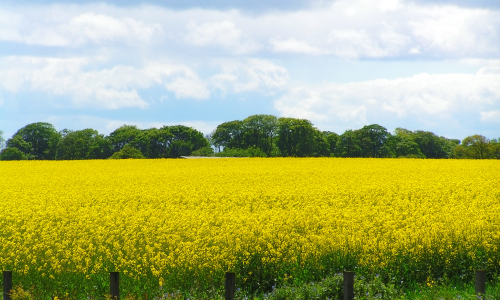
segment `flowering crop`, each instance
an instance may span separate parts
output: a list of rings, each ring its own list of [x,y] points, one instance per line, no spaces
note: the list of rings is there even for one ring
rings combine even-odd
[[[0,162],[0,267],[14,270],[15,281],[58,296],[105,294],[108,271],[120,271],[123,275],[122,288],[131,294],[152,293],[162,287],[163,292],[201,293],[216,294],[222,290],[224,271],[236,271],[238,287],[251,291],[264,291],[275,285],[312,280],[347,269],[384,274],[403,281],[420,280],[442,276],[461,276],[478,267],[497,272],[500,268],[500,161],[311,158],[307,159],[279,158],[271,159],[140,160],[96,161],[44,161]]]

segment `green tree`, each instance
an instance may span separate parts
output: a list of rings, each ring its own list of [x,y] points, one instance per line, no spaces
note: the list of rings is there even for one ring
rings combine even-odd
[[[137,137],[141,134],[141,130],[136,127],[138,126],[128,125],[123,125],[111,133],[106,137],[109,141],[112,146],[114,152],[120,151],[124,146],[132,142]]]
[[[386,147],[386,142],[390,134],[387,129],[377,124],[371,124],[373,125],[368,125],[358,130],[356,134],[358,137],[361,149],[361,157],[371,157],[376,158],[385,157],[389,156],[389,150],[387,146]]]
[[[238,120],[226,122],[219,125],[216,129],[212,136],[212,145],[220,152],[224,148],[237,148],[241,149],[243,146],[243,122]]]
[[[7,148],[5,149],[11,148],[15,148],[23,153],[25,159],[33,159],[33,157],[31,153],[32,151],[32,146],[31,142],[28,142],[23,139],[21,135],[14,135],[12,138],[7,141]]]
[[[124,145],[121,150],[114,153],[113,154],[110,158],[111,159],[142,159],[146,157],[141,153],[141,151],[133,147],[128,144]]]
[[[325,131],[324,130],[323,134],[325,137],[326,141],[328,144],[330,155],[333,154],[333,157],[335,154],[335,150],[339,139],[339,135],[333,132]]]
[[[330,145],[324,133],[314,128],[314,135],[313,146],[314,144],[313,151],[313,155],[311,156],[318,157],[329,157],[331,153],[330,149]]]
[[[209,157],[214,156],[215,153],[214,152],[213,148],[209,146],[207,146],[193,151],[190,156],[194,156]]]
[[[56,131],[53,125],[48,123],[39,122],[30,124],[18,130],[11,139],[7,140],[7,147],[13,147],[17,148],[24,153],[25,156],[29,159],[46,160],[50,160],[55,158],[57,144],[61,138],[60,133]]]
[[[113,151],[113,147],[110,141],[107,139],[102,135],[99,135],[95,136],[93,141],[88,151],[86,159],[104,159],[109,158],[111,154],[112,156]]]
[[[104,141],[104,137],[98,134],[98,131],[91,129],[83,129],[85,130],[72,131],[68,131],[65,135],[59,142],[57,146],[56,157],[57,159],[66,160],[93,159],[101,159],[109,157],[111,154],[111,146],[109,142]],[[103,149],[104,146],[110,147],[107,149]]]
[[[390,156],[395,157],[406,157],[421,158],[425,158],[425,157],[420,150],[417,143],[413,141],[406,135],[400,135],[396,133],[395,135],[391,135],[387,140],[387,145],[389,149]]]
[[[168,127],[163,127],[159,129],[154,128],[143,130],[141,132],[131,143],[134,147],[138,149],[144,154],[146,158],[164,158],[169,157],[169,153],[171,144],[174,136],[170,131]]]
[[[494,139],[490,140],[490,142],[493,154],[496,159],[500,159],[500,138],[498,139]]]
[[[432,158],[436,159],[443,158],[448,158],[450,155],[451,149],[449,149],[449,145],[445,138],[438,136],[431,132],[418,130],[414,132],[412,136],[412,140],[418,144],[419,148],[424,155],[428,158]]]
[[[169,151],[169,157],[173,158],[177,158],[183,156],[189,156],[192,152],[201,148],[209,146],[208,140],[204,136],[203,134],[195,129],[181,125],[174,126],[169,126],[168,129],[173,136]]]
[[[26,158],[25,154],[23,152],[18,149],[14,147],[10,147],[8,148],[4,148],[0,153],[0,160],[25,160]]]
[[[269,115],[253,115],[248,117],[242,121],[242,148],[245,149],[252,147],[258,148],[265,152],[267,156],[270,156],[273,149],[273,143],[275,138],[277,134],[278,124],[278,120],[275,116]]]
[[[362,150],[360,142],[357,131],[351,130],[346,130],[343,134],[339,136],[337,144],[335,150],[335,156],[340,157],[362,157]]]
[[[466,137],[463,141],[461,145],[459,145],[454,149],[455,155],[458,158],[481,159],[490,159],[497,158],[497,146],[495,142],[491,143],[489,139],[481,135],[474,135]]]
[[[278,118],[278,133],[277,144],[282,156],[289,157],[306,157],[315,155],[315,139],[317,136],[317,129],[315,129],[310,121],[304,119],[286,118]]]
[[[181,125],[177,125],[175,126],[164,126],[159,129],[154,128],[142,130],[130,141],[130,145],[138,149],[148,158],[177,158],[181,156],[188,156],[194,151],[203,148],[208,147],[209,143],[202,133],[192,128]]]
[[[449,139],[442,137],[438,136],[431,132],[418,130],[413,132],[409,130],[402,128],[396,128],[395,134],[400,136],[404,136],[408,138],[417,144],[423,155],[428,158],[448,158],[453,157],[454,149],[460,142],[459,140]]]

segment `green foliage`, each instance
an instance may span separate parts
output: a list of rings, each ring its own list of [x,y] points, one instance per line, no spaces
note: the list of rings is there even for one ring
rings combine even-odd
[[[110,136],[107,137],[112,147],[112,151],[115,152],[119,151],[126,145],[132,142],[137,137],[141,134],[141,130],[136,127],[138,126],[127,125],[123,125],[108,135]]]
[[[14,147],[9,147],[11,148],[6,148],[1,151],[0,154],[0,160],[6,160],[4,161],[13,160],[25,160],[27,159],[25,154],[21,151],[18,149]]]
[[[305,119],[283,118],[278,118],[278,133],[277,144],[282,156],[291,157],[302,157],[315,156],[315,145],[314,143],[315,139],[318,135],[318,130],[313,127],[311,122]],[[322,141],[326,144],[326,141]]]
[[[324,134],[324,135],[329,147],[328,149],[330,154],[330,156],[335,156],[335,150],[339,139],[339,135],[333,132],[330,132],[326,131],[322,133]]]
[[[360,143],[356,131],[350,130],[346,130],[343,134],[339,136],[335,150],[335,157],[361,157],[362,151]]]
[[[142,130],[139,135],[134,138],[130,143],[134,147],[138,149],[148,158],[164,158],[169,157],[169,151],[171,143],[172,143],[173,135],[169,130],[168,127],[163,127],[159,129],[154,128]]]
[[[479,159],[498,159],[500,151],[500,145],[496,141],[492,142],[488,139],[481,135],[474,135],[465,138],[462,142],[462,144],[455,147],[454,150],[454,155],[456,158]]]
[[[266,153],[264,153],[261,149],[252,147],[251,147],[247,149],[238,149],[226,148],[221,152],[215,153],[216,158],[217,157],[267,157]]]
[[[196,150],[191,153],[191,156],[198,156],[209,157],[214,156],[214,151],[212,147],[208,146],[201,148]]]
[[[92,159],[105,159],[111,155],[111,143],[105,139],[103,135],[99,135],[97,131],[92,129],[83,129],[85,130],[73,131],[65,130],[62,138],[57,145],[56,158],[60,160],[69,160]]]
[[[11,139],[7,140],[7,148],[16,148],[25,154],[27,159],[46,160],[50,160],[55,159],[56,149],[57,144],[61,138],[61,136],[56,130],[53,125],[48,123],[39,122],[30,124],[18,130]]]
[[[413,131],[398,127],[392,136],[385,127],[376,124],[368,125],[356,130],[346,130],[341,136],[329,131],[320,132],[309,120],[290,118],[277,118],[271,115],[253,115],[243,119],[222,123],[211,133],[205,136],[200,132],[192,128],[180,125],[142,130],[133,125],[123,125],[105,137],[92,129],[73,131],[65,129],[57,133],[54,127],[47,123],[34,123],[21,128],[6,144],[7,148],[16,148],[6,152],[0,159],[101,159],[106,158],[119,151],[127,145],[137,149],[147,158],[175,158],[192,155],[201,156],[210,156],[217,152],[217,156],[236,157],[358,157],[433,158],[500,159],[500,142],[495,139],[489,141],[486,137],[479,135],[468,136],[460,145],[460,140],[446,138],[427,131]],[[0,130],[0,150],[3,138]]]
[[[395,135],[404,140],[400,141],[400,149],[395,151],[400,151],[401,153],[396,153],[396,157],[410,155],[425,158],[450,158],[454,157],[454,149],[460,142],[459,140],[449,139],[435,135],[434,133],[425,131],[412,131],[402,128],[396,128]],[[418,147],[416,147],[408,141],[414,142]]]
[[[416,143],[424,156],[427,158],[436,158],[434,159],[443,158],[448,158],[451,153],[450,145],[444,137],[440,137],[431,132],[417,130],[410,135],[410,139]]]
[[[7,147],[6,149],[11,148],[15,148],[22,152],[26,155],[31,155],[32,149],[32,143],[24,140],[21,135],[15,135],[10,139],[8,140]]]
[[[177,158],[183,156],[189,156],[192,152],[201,148],[209,146],[207,139],[203,135],[202,133],[192,128],[181,125],[167,127],[172,135],[172,139],[168,155],[168,157]]]
[[[236,148],[241,149],[243,146],[243,122],[237,120],[223,123],[218,126],[212,136],[212,140],[213,146],[220,150],[222,148]]]
[[[278,124],[278,120],[275,116],[269,115],[254,115],[248,117],[242,121],[242,148],[246,149],[251,147],[258,148],[265,152],[268,157],[270,155],[273,148],[273,143],[275,138],[277,134]]]
[[[340,273],[325,277],[322,281],[307,283],[300,285],[287,285],[273,290],[271,293],[264,295],[264,299],[276,300],[307,299],[343,299],[343,275]],[[390,299],[403,299],[403,293],[396,288],[394,284],[384,283],[381,276],[375,275],[368,279],[363,276],[356,276],[354,283],[354,291],[355,299],[371,300],[381,299],[379,300]]]
[[[342,274],[335,274],[335,275],[326,277],[326,278],[319,282],[313,282],[300,285],[286,285],[277,289],[273,289],[271,293],[263,297],[264,299],[281,300],[304,299],[343,299],[343,278]]]
[[[370,275],[365,278],[365,276],[356,276],[354,283],[354,292],[356,299],[364,299],[369,300],[374,299],[401,299],[400,291],[395,287],[394,283],[387,283],[383,281],[382,276],[378,275]]]
[[[110,158],[111,159],[141,159],[145,158],[141,151],[129,145],[125,145],[121,150],[114,153],[113,154]]]
[[[30,290],[26,290],[20,285],[16,285],[10,292],[10,296],[12,300],[34,300],[36,299],[34,295],[33,294],[33,288]]]
[[[202,133],[190,127],[179,125],[175,126],[164,126],[158,129],[154,128],[142,130],[130,141],[130,145],[138,149],[148,158],[176,158],[189,155],[194,151],[209,146],[208,141],[203,135]]]
[[[396,135],[391,135],[387,140],[387,146],[389,150],[391,157],[406,158],[425,158],[425,157],[418,147],[418,144],[411,140],[409,136],[396,133]]]
[[[330,145],[324,133],[314,128],[313,154],[310,156],[319,157],[326,157],[330,156]]]
[[[361,157],[374,157],[372,158],[388,157],[390,151],[386,144],[387,139],[390,135],[386,128],[376,124],[372,124],[364,127],[356,131],[356,135],[359,142],[358,142],[361,149]]]

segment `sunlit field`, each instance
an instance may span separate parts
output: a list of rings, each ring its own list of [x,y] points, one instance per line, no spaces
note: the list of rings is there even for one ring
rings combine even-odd
[[[238,289],[256,295],[287,284],[315,281],[344,270],[353,270],[360,274],[379,274],[388,280],[402,285],[420,282],[432,284],[443,277],[470,280],[474,269],[484,268],[491,274],[500,274],[500,161],[312,158],[308,159],[276,158],[272,159],[125,160],[0,162],[0,267],[14,271],[14,283],[45,297],[57,296],[61,299],[98,298],[107,293],[109,271],[120,271],[122,294],[159,296],[168,293],[214,297],[222,295],[224,272],[236,272]]]

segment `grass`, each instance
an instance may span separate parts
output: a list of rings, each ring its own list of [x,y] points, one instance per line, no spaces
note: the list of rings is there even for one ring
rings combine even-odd
[[[475,294],[473,282],[466,283],[444,279],[437,282],[429,281],[424,283],[407,285],[404,286],[400,283],[388,282],[378,275],[373,276],[356,276],[354,287],[355,299],[374,300],[394,299],[401,300],[475,300],[481,299],[488,300],[500,299],[500,285],[492,281],[487,283],[486,294],[478,298]],[[324,300],[343,299],[343,274],[334,274],[319,281],[306,283],[298,285],[292,284],[278,287],[267,293],[254,294],[238,289],[235,295],[236,300],[302,300],[313,299]],[[136,297],[128,295],[122,295],[122,299],[128,300],[151,299],[161,300],[172,299],[224,299],[223,290],[211,296],[196,294],[183,293],[179,291],[169,292],[158,290],[155,296],[146,294],[141,297]],[[17,284],[11,295],[13,300],[30,300],[41,299],[42,295],[36,293],[36,288],[25,289]],[[62,295],[52,299],[61,300],[74,298]],[[109,295],[103,295],[102,299],[111,299]],[[93,297],[84,299],[98,299]],[[47,299],[44,295],[43,299]]]

